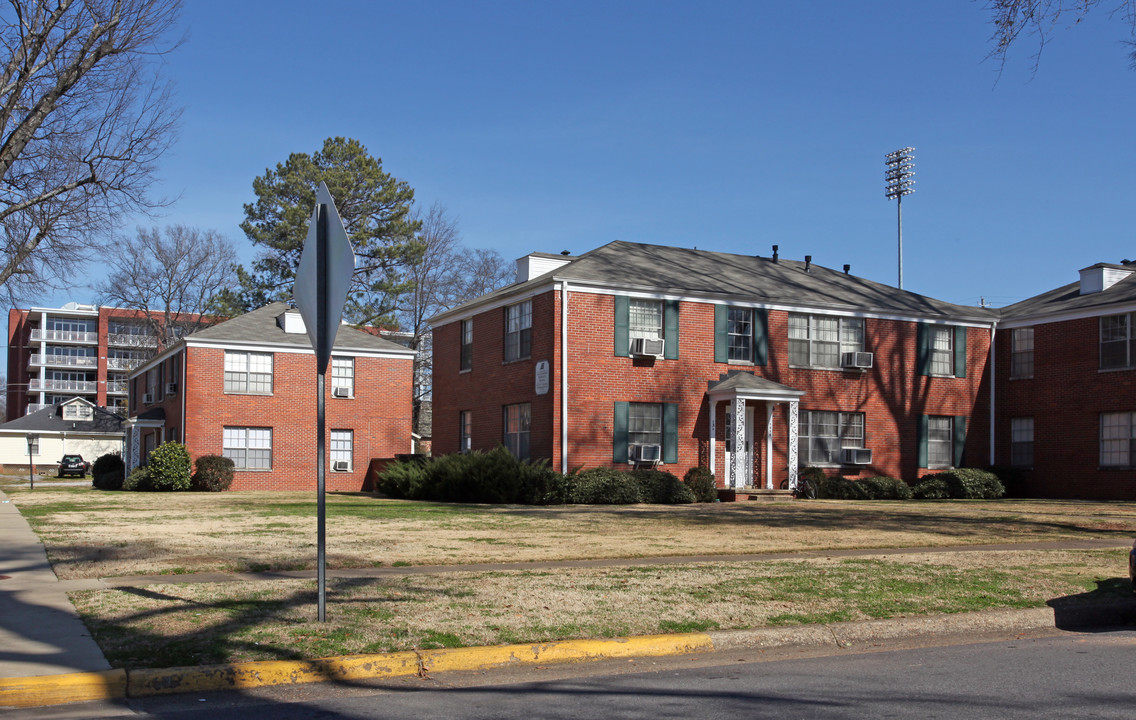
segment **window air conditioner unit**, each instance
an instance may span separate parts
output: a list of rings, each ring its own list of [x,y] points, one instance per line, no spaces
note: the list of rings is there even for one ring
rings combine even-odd
[[[154,397],[152,393],[144,393],[142,399],[143,404],[152,404],[154,401]]]
[[[842,451],[842,464],[865,465],[872,464],[872,450],[865,448],[844,448]]]
[[[333,397],[340,398],[350,398],[350,389],[346,387],[334,387],[332,391]]]
[[[662,357],[664,352],[664,339],[635,338],[631,340],[630,354],[634,356]]]
[[[177,393],[177,383],[168,383],[165,387],[165,393],[168,395],[172,395]]]
[[[845,352],[842,357],[842,367],[849,368],[863,368],[865,369],[873,367],[873,353],[869,352]]]
[[[349,471],[350,462],[341,460],[339,461],[334,461],[333,466],[333,470],[339,472],[344,472]]]
[[[632,460],[636,462],[653,462],[658,463],[661,459],[661,446],[656,444],[633,445]]]

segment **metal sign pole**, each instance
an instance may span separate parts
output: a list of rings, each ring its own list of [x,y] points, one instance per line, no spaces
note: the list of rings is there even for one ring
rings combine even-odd
[[[318,591],[318,622],[326,622],[326,567],[325,476],[326,454],[325,435],[325,379],[326,365],[323,361],[325,347],[316,348],[317,376],[317,535]],[[318,316],[322,322],[326,315],[327,254],[327,206],[322,204],[318,208],[317,231],[317,271],[316,275]],[[327,333],[320,333],[322,338]]]

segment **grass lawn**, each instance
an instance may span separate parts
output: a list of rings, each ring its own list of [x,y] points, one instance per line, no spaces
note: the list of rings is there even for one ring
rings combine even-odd
[[[822,622],[1035,606],[1067,595],[1131,594],[1123,550],[1019,550],[889,555],[601,568],[534,568],[328,581],[328,624],[315,623],[315,582],[299,580],[177,585],[176,574],[194,571],[296,569],[315,566],[315,493],[132,493],[0,484],[43,540],[61,579],[161,572],[171,576],[169,584],[76,593],[72,597],[113,666],[141,667],[320,656],[366,652]],[[1136,504],[1042,501],[844,502],[729,503],[679,506],[481,506],[406,502],[356,494],[329,494],[327,559],[331,568],[754,553],[841,548],[933,547],[1091,538],[1130,542],[1136,534]]]

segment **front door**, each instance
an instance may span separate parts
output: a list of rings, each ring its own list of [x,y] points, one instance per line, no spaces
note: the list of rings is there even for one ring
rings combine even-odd
[[[734,478],[734,426],[735,421],[732,403],[727,406],[726,417],[726,447],[725,460],[729,487],[739,488],[753,485],[753,456],[755,419],[754,406],[747,404],[745,409],[744,446],[738,450],[742,453],[741,462],[744,476],[740,478]]]

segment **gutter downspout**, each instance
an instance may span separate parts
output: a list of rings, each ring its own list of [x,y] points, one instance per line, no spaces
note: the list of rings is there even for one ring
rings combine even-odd
[[[561,280],[561,357],[560,368],[561,390],[560,396],[561,406],[561,467],[560,472],[566,475],[568,471],[568,285],[567,280]]]
[[[188,442],[186,436],[187,424],[186,425],[188,393],[186,391],[186,385],[188,358],[188,343],[183,348],[183,358],[181,363],[179,384],[181,412],[181,442],[184,446],[188,446]]]
[[[990,364],[989,362],[991,380],[990,383],[990,406],[989,411],[990,415],[989,426],[989,465],[995,465],[996,449],[995,443],[996,435],[995,427],[996,393],[996,387],[995,383],[996,377],[996,359],[995,344],[996,324],[991,326],[990,335]]]

